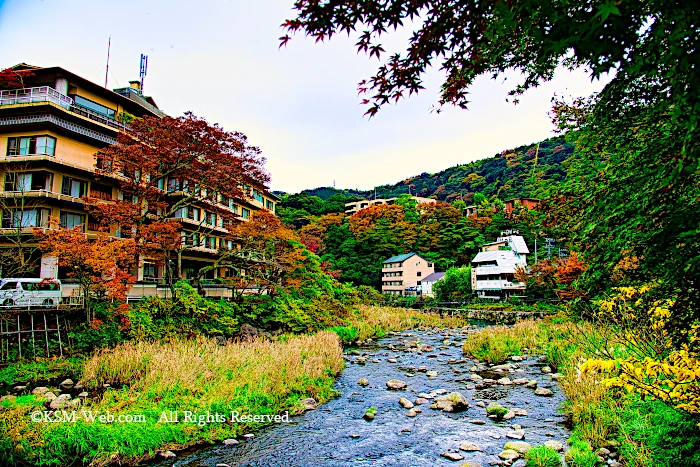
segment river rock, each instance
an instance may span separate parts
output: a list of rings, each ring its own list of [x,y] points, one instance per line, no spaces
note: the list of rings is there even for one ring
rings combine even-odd
[[[366,363],[367,357],[359,357],[355,359],[355,363],[361,365],[365,365]]]
[[[475,405],[482,408],[485,408],[486,406],[485,402],[481,401],[478,401]]]
[[[421,405],[428,404],[430,401],[427,399],[420,397],[418,397],[414,402],[415,405]]]
[[[529,443],[521,441],[513,441],[505,443],[504,450],[509,450],[507,449],[513,450],[521,454],[525,454],[533,447]]]
[[[458,467],[483,467],[482,464],[475,463],[475,462],[468,461],[463,463]]]
[[[37,387],[33,389],[31,393],[35,395],[42,396],[48,392],[49,392],[49,389],[46,387]]]
[[[479,375],[475,373],[471,375],[470,375],[469,379],[472,381],[476,382],[481,381],[484,379]]]
[[[597,450],[597,455],[602,457],[606,457],[610,456],[611,452],[611,451],[605,448],[601,448]]]
[[[520,378],[513,380],[513,384],[520,385],[524,385],[528,383],[530,381],[526,378]]]
[[[368,386],[370,383],[368,379],[366,378],[360,378],[358,381],[358,385],[363,386]]]
[[[399,399],[399,404],[403,407],[407,409],[412,409],[414,406],[414,404],[410,401],[407,399],[402,397],[402,398]]]
[[[509,410],[503,417],[503,420],[508,420],[513,419],[516,415],[514,411],[513,410]]]
[[[463,442],[459,447],[460,450],[468,452],[481,451],[481,449],[479,446],[472,442]]]
[[[432,394],[423,393],[419,393],[418,396],[419,398],[428,399],[434,399],[435,396]]]
[[[230,465],[229,464],[221,463],[217,463],[215,467],[230,467]]]
[[[434,349],[434,347],[430,345],[426,344],[423,344],[419,346],[419,351],[424,352],[432,352]]]
[[[359,350],[360,349],[353,349],[347,352],[348,355],[360,356],[361,354]]]
[[[302,405],[303,405],[305,410],[315,410],[318,406],[317,402],[312,398],[305,398],[300,401]]]
[[[228,439],[223,440],[222,444],[227,445],[237,445],[240,443],[235,439],[230,438]]]
[[[401,380],[395,379],[393,379],[386,382],[386,385],[389,390],[401,390],[406,389],[407,385],[407,383]]]
[[[535,389],[536,388],[538,384],[536,380],[530,380],[530,381],[526,383],[524,387],[531,389]]]
[[[391,358],[387,360],[389,363],[397,363],[397,360],[393,358]]]
[[[261,331],[254,327],[248,324],[243,324],[236,334],[234,334],[233,339],[234,341],[245,342],[252,342],[256,339],[261,335]]]
[[[487,423],[483,420],[475,419],[473,420],[469,420],[469,423],[476,425],[484,425]]]
[[[50,391],[43,394],[43,398],[50,400],[52,400],[56,399],[56,395],[52,392]]]
[[[508,377],[504,377],[497,380],[497,384],[498,383],[505,386],[512,385],[513,383]]]
[[[528,416],[528,412],[526,410],[518,408],[513,408],[512,410],[516,416]]]
[[[548,366],[544,366],[541,371],[542,371],[542,373],[548,374],[552,373],[552,369]]]
[[[247,433],[249,434],[244,434],[243,437],[247,439],[250,439],[255,437],[255,435],[251,433]]]
[[[502,452],[498,454],[498,457],[505,461],[513,461],[519,458],[520,454],[516,451],[508,449],[502,451]]]
[[[27,386],[25,385],[18,385],[20,386],[16,386],[13,388],[15,392],[22,392],[27,389]]]
[[[445,412],[457,412],[469,409],[468,401],[465,396],[457,392],[452,392],[445,396],[441,396],[436,398],[433,405],[430,407],[433,409],[439,409]]]
[[[426,375],[429,377],[434,377],[438,376],[438,371],[432,370],[428,371],[427,370]]]
[[[549,440],[544,443],[545,446],[550,448],[558,452],[562,452],[564,447],[563,443],[553,440]]]
[[[374,363],[379,363],[380,361],[381,360],[374,358],[376,359],[372,359],[371,362]]]
[[[437,389],[430,392],[433,394],[438,395],[440,395],[447,394],[447,390],[443,389]]]
[[[561,373],[554,373],[552,374],[551,375],[551,379],[558,381],[564,378],[564,375]]]
[[[519,362],[523,360],[523,357],[515,355],[517,356],[511,356],[511,360],[515,362]]]
[[[67,389],[73,388],[74,384],[73,380],[68,378],[69,379],[66,379],[60,383],[60,387]]]
[[[54,409],[54,410],[63,408],[67,405],[71,398],[72,397],[68,394],[62,394],[50,401],[49,406],[50,409]]]
[[[411,409],[405,414],[409,417],[413,417],[417,416],[418,412],[416,409]]]
[[[450,460],[455,461],[463,460],[464,458],[463,456],[457,453],[449,452],[444,452],[440,454],[440,456]]]
[[[176,454],[171,451],[167,450],[168,451],[160,451],[158,454],[163,458],[172,458],[176,457]]]
[[[534,392],[535,395],[545,397],[550,397],[554,394],[551,390],[544,388],[537,388]]]
[[[509,438],[518,440],[522,440],[525,436],[525,431],[521,429],[519,430],[515,430],[509,431],[506,433],[506,437]]]

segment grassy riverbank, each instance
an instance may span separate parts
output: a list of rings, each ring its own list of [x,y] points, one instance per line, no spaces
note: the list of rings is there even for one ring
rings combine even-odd
[[[260,427],[261,423],[162,423],[162,412],[178,411],[182,422],[185,410],[200,414],[213,413],[229,414],[233,410],[252,415],[274,415],[288,410],[291,414],[303,411],[300,400],[309,396],[322,403],[332,397],[334,378],[343,368],[342,349],[335,333],[321,332],[312,336],[291,337],[275,342],[261,341],[221,346],[210,340],[175,341],[163,344],[139,342],[119,344],[116,348],[98,352],[86,361],[82,381],[88,393],[106,383],[113,385],[126,384],[122,389],[107,389],[101,399],[87,402],[78,409],[79,418],[82,410],[115,416],[144,415],[144,423],[109,423],[89,422],[80,418],[74,423],[40,423],[31,421],[31,413],[42,408],[41,399],[32,395],[18,397],[13,403],[5,402],[6,411],[0,412],[0,459],[6,462],[36,465],[72,465],[76,462],[98,466],[114,463],[131,464],[155,455],[157,450],[176,449],[238,436]]]
[[[332,328],[346,344],[356,341],[363,341],[369,338],[382,338],[390,331],[399,331],[421,327],[430,327],[453,328],[465,326],[469,324],[468,320],[458,317],[441,316],[435,313],[428,313],[412,309],[382,306],[359,305],[357,309],[350,313],[346,319],[347,325]]]
[[[523,321],[511,327],[497,326],[487,328],[467,340],[463,347],[465,354],[490,363],[499,363],[522,353],[544,354],[553,370],[563,373],[564,377],[559,383],[568,399],[563,408],[572,425],[572,435],[569,441],[570,448],[566,458],[569,467],[591,467],[602,465],[595,452],[600,448],[610,448],[620,453],[620,462],[627,467],[655,467],[700,466],[700,435],[697,430],[698,420],[685,413],[668,407],[657,401],[641,400],[638,396],[605,386],[600,375],[579,372],[579,364],[586,359],[596,357],[599,345],[618,345],[615,339],[616,330],[570,320],[564,316],[536,321]]]
[[[200,338],[190,340],[122,342],[113,348],[100,350],[85,359],[53,359],[37,362],[22,362],[9,366],[0,372],[6,385],[27,383],[68,376],[79,378],[89,396],[77,410],[78,418],[75,423],[44,423],[31,421],[31,412],[43,410],[44,399],[31,395],[18,396],[16,400],[0,403],[6,409],[0,412],[0,461],[33,465],[66,465],[81,464],[99,466],[118,463],[133,464],[155,456],[158,451],[183,449],[190,446],[233,438],[261,427],[264,423],[183,423],[184,410],[199,414],[213,413],[229,414],[233,410],[252,415],[273,415],[288,411],[293,414],[303,411],[302,399],[310,397],[321,403],[333,397],[334,379],[343,369],[341,338],[348,342],[385,336],[389,332],[421,327],[460,327],[468,324],[466,320],[406,309],[360,305],[345,318],[346,325],[308,336],[281,335],[274,341],[220,345],[214,339]],[[84,419],[82,410],[116,417],[143,415],[144,423],[111,423],[89,422]],[[181,423],[163,423],[161,413],[179,412]]]

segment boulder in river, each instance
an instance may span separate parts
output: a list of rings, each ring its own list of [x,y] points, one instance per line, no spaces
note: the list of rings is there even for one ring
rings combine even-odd
[[[468,401],[465,396],[458,392],[452,392],[447,395],[438,397],[434,400],[434,404],[430,407],[433,409],[439,409],[445,412],[457,412],[469,409]]]
[[[544,443],[545,446],[550,448],[558,452],[562,452],[564,448],[563,443],[553,440],[549,440]]]
[[[503,407],[499,404],[494,402],[489,404],[486,408],[486,411],[489,416],[494,418],[498,420],[502,419],[509,411]]]
[[[73,387],[74,385],[74,383],[72,379],[68,378],[69,379],[66,379],[60,383],[60,387],[65,389],[69,389]]]
[[[31,393],[35,395],[41,396],[49,392],[49,389],[46,387],[35,387],[32,391]]]
[[[168,451],[160,451],[158,454],[163,458],[172,458],[176,457],[176,454],[171,451],[167,450]]]
[[[411,401],[403,397],[399,399],[399,404],[403,407],[407,409],[411,409],[415,406],[414,405]]]
[[[231,438],[230,438],[223,440],[222,444],[227,445],[236,445],[240,443],[235,439]]]
[[[533,447],[529,443],[521,441],[510,441],[505,444],[504,450],[509,450],[507,449],[513,450],[521,454],[525,454]]]
[[[430,401],[427,399],[420,397],[418,397],[414,402],[415,405],[421,405],[428,404]]]
[[[508,449],[504,449],[499,455],[498,453],[498,457],[505,461],[513,461],[519,458],[520,454],[516,451]]]
[[[368,379],[366,378],[360,378],[358,381],[358,385],[363,386],[367,386],[370,384]]]
[[[537,382],[536,380],[530,380],[530,381],[526,383],[524,387],[531,389],[535,389],[536,388],[538,383]]]
[[[305,410],[315,410],[318,406],[317,402],[312,398],[305,398],[300,401],[300,402],[303,406]]]
[[[470,452],[481,451],[481,449],[479,446],[472,442],[464,442],[460,445],[459,449],[463,451]]]
[[[451,452],[444,452],[440,454],[440,456],[450,460],[455,461],[463,460],[464,458],[463,456],[457,453]]]
[[[519,430],[514,430],[506,432],[506,437],[509,438],[518,440],[522,440],[525,436],[525,431],[521,429],[517,429]]]
[[[550,397],[554,394],[551,390],[544,388],[537,388],[534,392],[535,395],[545,397]]]
[[[407,383],[401,380],[395,379],[393,379],[386,382],[386,384],[387,388],[391,390],[401,390],[406,389],[407,385]]]

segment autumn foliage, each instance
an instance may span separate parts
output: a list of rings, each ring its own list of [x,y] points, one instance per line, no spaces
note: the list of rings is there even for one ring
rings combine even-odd
[[[137,260],[137,248],[133,239],[114,240],[109,238],[107,234],[101,233],[94,239],[89,239],[80,226],[72,228],[62,228],[56,225],[51,230],[35,229],[34,235],[38,238],[41,251],[45,254],[57,258],[58,266],[67,269],[67,276],[71,279],[78,281],[87,311],[88,321],[91,320],[91,304],[93,300],[100,299],[125,300],[129,287],[133,284],[135,279],[130,272]]]

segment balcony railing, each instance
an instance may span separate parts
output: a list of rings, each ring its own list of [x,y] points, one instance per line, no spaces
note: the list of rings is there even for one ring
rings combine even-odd
[[[0,106],[46,102],[51,102],[69,111],[113,128],[124,131],[128,129],[127,125],[117,121],[112,118],[76,104],[73,99],[60,93],[51,87],[45,86],[37,87],[0,91]]]

